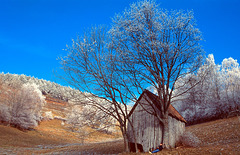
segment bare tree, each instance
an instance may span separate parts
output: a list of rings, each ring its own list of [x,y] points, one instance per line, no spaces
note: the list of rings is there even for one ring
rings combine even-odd
[[[118,56],[113,50],[110,40],[110,38],[107,34],[107,29],[103,27],[95,27],[85,33],[85,34],[81,39],[79,36],[77,40],[73,40],[72,46],[67,48],[68,54],[67,56],[61,59],[62,66],[66,74],[65,79],[70,84],[77,89],[83,92],[80,97],[75,98],[75,102],[84,106],[87,105],[92,108],[96,108],[103,112],[105,116],[114,118],[117,122],[117,124],[120,128],[123,138],[124,138],[125,150],[129,152],[128,144],[127,127],[127,123],[129,107],[127,104],[129,101],[135,97],[129,86],[127,77],[121,71],[121,65],[119,65]]]
[[[188,74],[196,72],[198,68],[202,65],[203,51],[199,43],[201,40],[201,32],[196,28],[196,24],[192,12],[176,11],[168,11],[159,8],[155,1],[145,0],[133,4],[121,14],[116,15],[113,21],[114,23],[110,31],[113,42],[113,46],[119,54],[119,56],[124,63],[124,70],[132,79],[131,81],[140,88],[145,88],[149,86],[154,87],[157,91],[158,99],[160,103],[157,107],[161,112],[160,114],[154,113],[156,110],[149,111],[158,117],[159,121],[163,126],[163,142],[165,147],[169,148],[168,109],[174,96],[173,92],[175,89],[179,89],[183,86],[175,87],[176,81]],[[183,93],[187,91],[188,90],[184,90]],[[193,86],[197,84],[196,82]]]

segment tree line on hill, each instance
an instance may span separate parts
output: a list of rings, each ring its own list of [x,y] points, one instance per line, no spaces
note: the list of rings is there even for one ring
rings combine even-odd
[[[79,91],[70,87],[65,86],[61,86],[61,85],[54,82],[49,81],[42,79],[40,79],[22,74],[21,75],[15,74],[5,73],[7,74],[1,73],[0,76],[1,79],[6,82],[9,83],[16,81],[20,83],[20,84],[29,83],[35,83],[45,96],[46,95],[50,95],[55,98],[66,101],[71,98],[72,98],[73,95],[78,93],[79,95]],[[10,83],[9,85],[11,85]]]
[[[82,128],[86,126],[92,127],[92,128],[105,131],[107,132],[111,132],[113,128],[111,127],[116,123],[113,119],[106,115],[100,110],[96,108],[88,106],[90,104],[86,104],[94,101],[106,106],[105,101],[91,94],[85,93],[70,87],[62,86],[56,83],[24,75],[24,74],[19,75],[6,73],[8,74],[1,73],[0,76],[0,122],[4,122],[4,124],[12,125],[22,129],[29,129],[37,126],[39,122],[43,119],[53,119],[52,112],[46,111],[48,112],[43,113],[42,110],[45,104],[46,104],[44,95],[50,95],[51,97],[59,99],[68,102],[67,107],[65,107],[65,116],[64,120],[66,120],[68,125],[72,131],[77,132],[82,132]]]
[[[179,80],[177,85],[180,87],[185,83],[187,84],[180,89],[186,90],[194,85],[194,83],[200,79],[204,74],[204,80],[200,81],[199,84],[194,87],[186,93],[180,97],[176,98],[173,104],[187,121],[189,125],[226,117],[240,114],[240,67],[238,62],[232,58],[225,58],[220,65],[215,63],[213,54],[209,54],[204,65],[200,67],[197,73],[193,75],[188,75],[183,78]],[[175,91],[176,94],[180,92]]]

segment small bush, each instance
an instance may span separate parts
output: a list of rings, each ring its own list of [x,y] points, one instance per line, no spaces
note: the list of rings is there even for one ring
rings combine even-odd
[[[201,144],[201,141],[198,139],[199,138],[192,133],[190,132],[184,132],[182,136],[180,138],[178,144],[178,146],[182,145],[182,146],[197,147]]]
[[[46,120],[52,120],[54,118],[52,112],[53,111],[46,111],[44,114],[43,119]]]

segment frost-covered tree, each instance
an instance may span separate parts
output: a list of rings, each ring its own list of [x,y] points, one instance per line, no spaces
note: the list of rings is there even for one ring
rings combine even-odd
[[[216,111],[215,108],[220,104],[219,99],[220,101],[220,83],[219,76],[220,72],[219,71],[220,67],[217,65],[215,63],[213,55],[209,55],[206,59],[205,64],[199,68],[198,72],[196,74],[192,75],[188,75],[181,79],[182,80],[177,81],[177,85],[181,85],[181,83],[185,83],[184,88],[181,89],[187,89],[191,87],[192,87],[193,83],[196,83],[193,81],[199,81],[199,84],[194,87],[194,88],[189,90],[189,91],[179,98],[177,99],[177,103],[181,105],[179,111],[183,112],[182,115],[186,117],[183,117],[189,122],[193,122],[198,120],[202,116],[201,115],[206,117]],[[176,90],[175,93],[179,93]]]
[[[232,58],[224,59],[221,65],[216,64],[213,55],[209,54],[203,66],[199,68],[198,73],[190,77],[186,76],[177,82],[178,84],[187,83],[184,88],[191,87],[191,80],[197,80],[203,76],[201,75],[205,75],[203,80],[195,87],[189,91],[189,92],[178,98],[175,105],[180,112],[189,123],[196,123],[219,118],[220,117],[224,117],[232,112],[239,112],[240,101],[238,95],[239,97],[239,92],[240,84],[239,82],[240,78],[239,65],[236,60]]]
[[[69,127],[73,132],[77,132],[80,133],[80,138],[82,139],[82,143],[83,143],[85,139],[91,132],[88,132],[83,128],[90,127],[96,130],[106,132],[111,132],[111,129],[116,126],[116,120],[114,119],[109,115],[108,115],[103,111],[96,107],[94,107],[85,103],[86,104],[80,104],[77,102],[72,102],[68,108],[66,109],[67,113],[66,119]],[[103,100],[101,104],[103,104],[104,101]],[[98,100],[100,99],[95,99]]]
[[[90,102],[92,106],[96,106],[106,113],[110,115],[116,119],[120,125],[123,135],[126,148],[127,144],[126,125],[128,112],[126,104],[132,98],[136,97],[135,94],[150,86],[154,87],[157,92],[158,98],[160,102],[158,107],[161,112],[160,114],[154,113],[154,109],[152,114],[158,117],[159,121],[163,126],[163,140],[164,146],[169,147],[168,111],[168,108],[174,96],[172,91],[176,89],[175,85],[177,80],[182,78],[186,75],[195,72],[202,64],[203,51],[199,43],[201,39],[201,33],[196,27],[195,21],[192,12],[176,11],[168,11],[159,8],[155,1],[145,0],[133,4],[121,14],[116,15],[113,21],[112,27],[106,36],[106,29],[94,29],[86,34],[81,38],[74,40],[72,46],[67,48],[68,55],[62,59],[63,70],[67,73],[69,82],[75,87],[88,92],[93,93],[106,100],[111,106],[106,107],[96,102]],[[122,104],[125,108],[120,108]],[[192,85],[195,86],[198,81]]]
[[[16,99],[17,100],[15,108],[16,110],[14,113],[14,118],[13,120],[14,124],[15,124],[23,128],[28,129],[28,128],[37,126],[41,119],[41,110],[45,103],[45,97],[43,96],[41,91],[39,90],[37,85],[35,84],[31,84],[27,83],[22,86]]]
[[[145,0],[133,4],[121,14],[116,15],[113,21],[113,25],[109,33],[112,35],[113,47],[119,54],[119,56],[123,62],[126,73],[134,84],[140,88],[143,88],[150,85],[157,90],[158,99],[160,102],[158,107],[161,112],[160,114],[155,113],[155,110],[150,111],[153,115],[157,116],[159,121],[163,126],[163,142],[165,147],[169,147],[168,109],[174,96],[173,92],[176,88],[175,85],[177,80],[188,74],[195,72],[202,65],[203,51],[200,46],[200,42],[202,38],[201,33],[197,27],[196,29],[196,23],[192,11],[187,12],[183,11],[169,11],[159,8],[155,1],[149,0]]]
[[[117,121],[123,136],[126,151],[129,151],[128,146],[127,125],[129,108],[127,105],[129,98],[133,95],[132,91],[129,86],[126,82],[127,80],[119,70],[120,68],[117,61],[118,57],[114,52],[110,44],[110,40],[111,38],[108,34],[106,29],[100,26],[101,27],[95,27],[85,33],[85,35],[74,40],[72,46],[67,48],[68,54],[67,56],[61,59],[61,62],[66,75],[67,82],[79,90],[84,91],[84,92],[80,93],[84,100],[80,97],[74,98],[76,104],[81,104],[83,108],[88,106],[90,108],[88,111],[84,111],[85,117],[89,119],[89,121],[95,120],[97,115],[97,120],[102,117],[106,120],[110,117]],[[98,109],[99,113],[95,116],[93,112],[96,111],[93,109]]]
[[[221,74],[223,85],[223,91],[224,89],[223,98],[223,102],[229,103],[229,105],[234,109],[238,109],[239,111],[240,105],[240,67],[238,62],[232,58],[231,57],[227,59],[225,59],[223,60],[221,66]]]
[[[27,83],[22,85],[17,82],[13,83],[12,82],[10,87],[9,85],[4,86],[4,95],[3,93],[4,98],[2,101],[2,105],[1,112],[4,111],[4,116],[2,121],[8,122],[9,124],[14,125],[23,129],[29,129],[29,128],[37,126],[39,121],[41,120],[41,110],[45,102],[45,98],[42,94],[40,90],[38,88],[36,84],[31,84]]]
[[[74,127],[73,128],[78,130],[84,127],[90,127],[98,130],[107,131],[110,126],[112,126],[116,125],[116,122],[108,115],[99,109],[99,108],[91,106],[87,104],[84,104],[82,105],[75,102],[73,102],[67,109],[67,117],[66,119],[68,124],[70,124]],[[102,104],[104,104],[104,101],[102,101]]]

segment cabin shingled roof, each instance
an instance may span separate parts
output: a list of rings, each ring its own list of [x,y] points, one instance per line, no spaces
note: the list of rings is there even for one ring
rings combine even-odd
[[[148,94],[147,95],[157,107],[158,105],[157,106],[158,102],[159,104],[157,95],[154,94],[148,90],[144,90],[143,92],[137,101],[134,105],[129,114],[128,117],[130,117],[136,107],[141,99],[144,95],[144,94]],[[187,122],[179,113],[174,107],[170,104],[168,109],[169,115],[181,121],[186,123]]]

